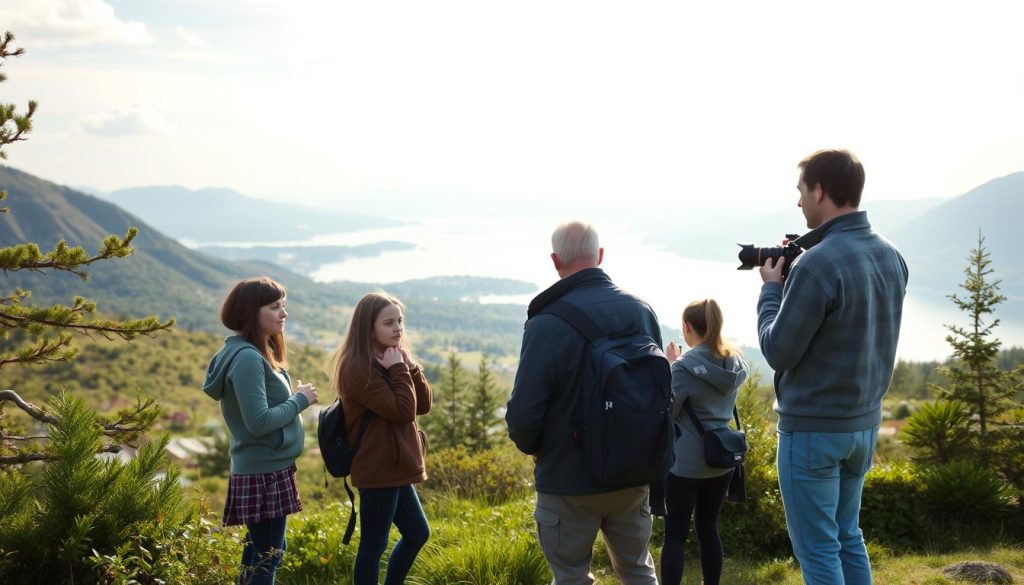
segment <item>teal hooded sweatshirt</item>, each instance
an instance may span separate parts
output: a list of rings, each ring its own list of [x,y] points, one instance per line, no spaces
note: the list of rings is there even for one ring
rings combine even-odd
[[[303,394],[291,394],[291,380],[286,370],[276,371],[256,347],[238,336],[230,336],[225,339],[224,347],[210,360],[203,388],[204,392],[220,403],[222,414],[230,432],[230,448],[231,470],[232,474],[254,474],[278,471],[290,467],[302,452],[304,441],[304,432],[299,414],[310,405]]]

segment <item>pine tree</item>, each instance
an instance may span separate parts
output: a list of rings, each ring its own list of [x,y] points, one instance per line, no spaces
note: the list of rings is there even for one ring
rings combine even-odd
[[[151,399],[108,416],[100,416],[85,406],[83,399],[64,392],[52,398],[47,408],[36,407],[11,390],[0,390],[0,527],[0,581],[7,582],[95,582],[97,561],[121,562],[120,555],[141,569],[133,574],[138,582],[165,582],[163,572],[173,564],[172,553],[163,540],[181,537],[189,514],[178,481],[178,471],[166,461],[167,435],[143,445],[129,461],[97,458],[98,453],[118,453],[124,445],[137,442],[159,416],[157,404]],[[10,373],[11,368],[71,360],[75,356],[74,336],[81,335],[128,340],[170,329],[173,319],[162,322],[156,317],[122,320],[91,318],[96,303],[77,296],[70,305],[35,306],[25,303],[31,293],[16,289],[10,294],[0,293],[0,338],[5,342],[0,354],[0,374]],[[0,271],[67,271],[87,279],[84,267],[101,260],[124,257],[132,253],[131,242],[138,231],[132,227],[124,237],[107,236],[95,255],[61,241],[45,254],[32,242],[0,248]],[[3,147],[27,138],[37,106],[33,100],[24,114],[18,114],[13,104],[0,104],[0,159],[7,158]],[[47,428],[47,434],[29,434],[16,425],[3,409],[9,402]],[[25,52],[13,46],[14,37],[9,31],[0,38],[0,64]]]
[[[490,431],[498,422],[499,418],[497,412],[499,405],[499,398],[497,388],[490,369],[488,355],[483,354],[478,367],[478,374],[467,409],[467,441],[469,449],[473,452],[478,452],[490,449],[494,442]]]
[[[457,353],[453,349],[449,354],[445,365],[442,369],[440,380],[434,395],[433,408],[424,420],[432,445],[440,449],[450,448],[466,444],[466,430],[467,426],[465,400],[468,392],[464,369]]]
[[[35,306],[25,302],[31,292],[17,289],[7,294],[0,293],[0,338],[5,342],[0,354],[0,373],[10,366],[69,361],[77,352],[73,342],[75,335],[98,336],[131,340],[140,335],[148,336],[171,327],[175,320],[162,321],[153,316],[136,319],[115,320],[90,317],[96,310],[95,302],[77,296],[70,305]],[[0,269],[5,273],[25,270],[38,272],[65,271],[87,278],[86,266],[102,260],[125,257],[132,253],[131,243],[139,231],[133,227],[122,237],[107,235],[96,254],[89,254],[85,249],[59,241],[52,250],[43,253],[35,243],[28,242],[8,247],[0,247]],[[38,421],[52,425],[57,421],[44,410],[26,402],[14,392],[4,389],[0,394],[0,468],[35,461],[54,461],[59,455],[45,447],[46,436],[28,434],[13,425],[3,410],[4,404],[10,402]],[[107,441],[100,445],[99,451],[114,451],[120,443],[134,441],[151,425],[157,414],[154,402],[148,401],[100,422]],[[0,104],[0,159],[6,159],[5,146],[27,139],[37,107],[36,101],[30,101],[25,114],[19,114],[14,104]],[[8,58],[24,55],[24,49],[14,46],[14,35],[7,31],[0,40],[0,66]],[[6,200],[7,192],[0,192],[0,201]],[[0,213],[9,213],[9,208],[0,208]],[[7,78],[0,73],[0,82]]]
[[[947,386],[935,386],[943,399],[963,403],[969,418],[967,423],[977,448],[981,464],[987,466],[995,460],[997,447],[1004,439],[1002,435],[1013,430],[1020,421],[1006,420],[1004,416],[1020,406],[1015,400],[1024,389],[1024,368],[1018,367],[1011,371],[1000,371],[996,361],[1002,341],[994,336],[994,330],[1001,322],[993,316],[997,305],[1006,300],[1005,296],[999,293],[1000,280],[992,280],[991,261],[984,245],[984,237],[979,233],[978,245],[968,256],[968,266],[964,269],[965,280],[961,287],[967,294],[963,297],[953,294],[948,296],[960,310],[968,314],[969,326],[945,325],[951,333],[946,339],[953,349],[954,364],[940,369],[949,381]]]

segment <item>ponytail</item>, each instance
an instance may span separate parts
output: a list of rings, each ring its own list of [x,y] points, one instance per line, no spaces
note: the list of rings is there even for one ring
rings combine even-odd
[[[738,350],[722,338],[723,315],[718,303],[713,299],[705,299],[701,301],[694,301],[687,306],[683,313],[683,320],[691,326],[715,356],[723,358],[739,354]]]

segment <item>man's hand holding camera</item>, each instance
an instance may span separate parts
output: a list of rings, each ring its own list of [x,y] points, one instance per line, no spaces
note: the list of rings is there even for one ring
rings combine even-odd
[[[759,272],[764,283],[773,282],[782,285],[784,280],[783,273],[783,269],[785,262],[785,258],[771,258],[766,261],[765,264],[759,267]]]

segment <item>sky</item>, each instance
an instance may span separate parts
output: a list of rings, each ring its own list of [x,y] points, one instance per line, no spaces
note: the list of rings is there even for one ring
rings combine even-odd
[[[542,210],[556,202],[577,210],[622,205],[646,214],[669,208],[777,209],[796,204],[796,162],[817,148],[848,147],[864,161],[868,177],[864,201],[956,196],[986,181],[1024,168],[1024,2],[674,2],[532,1],[343,2],[310,0],[2,0],[0,27],[13,31],[27,54],[6,61],[0,103],[41,102],[30,141],[8,147],[8,164],[59,183],[105,191],[147,185],[232,188],[250,196],[402,215],[400,193],[450,200],[515,201]]]

